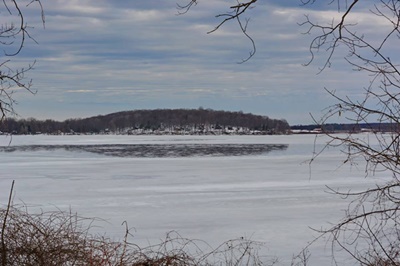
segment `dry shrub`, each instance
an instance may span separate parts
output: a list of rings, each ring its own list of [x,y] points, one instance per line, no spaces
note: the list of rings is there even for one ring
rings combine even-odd
[[[113,260],[122,251],[118,244],[112,242],[107,239],[90,235],[89,230],[90,226],[84,227],[84,221],[92,222],[94,220],[86,220],[74,214],[60,211],[48,212],[42,212],[38,214],[30,214],[26,209],[11,207],[9,210],[7,219],[5,220],[4,237],[5,248],[1,248],[2,260],[7,259],[5,264],[2,261],[2,265],[108,265],[113,265]],[[0,210],[0,218],[4,226],[4,218],[6,214],[6,210]]]
[[[131,236],[127,225],[125,238],[121,241],[113,241],[107,237],[91,234],[90,231],[96,219],[83,218],[73,213],[59,210],[50,212],[42,212],[34,214],[28,212],[26,208],[8,205],[6,209],[0,209],[0,226],[1,230],[0,261],[1,266],[10,266],[33,265],[37,266],[82,265],[94,265],[99,266],[118,265],[123,266],[128,265],[137,266],[168,265],[172,266],[185,265],[271,265],[276,263],[272,260],[262,261],[258,254],[258,250],[263,244],[242,238],[226,241],[215,249],[211,249],[204,241],[185,239],[175,232],[170,232],[161,244],[141,248],[127,241]]]

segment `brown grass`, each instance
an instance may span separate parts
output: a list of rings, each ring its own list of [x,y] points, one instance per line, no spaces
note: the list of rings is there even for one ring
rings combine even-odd
[[[271,265],[275,262],[269,259],[264,261],[258,256],[258,251],[262,244],[257,242],[240,238],[227,241],[214,249],[210,248],[204,241],[185,239],[175,232],[170,232],[160,244],[143,248],[129,242],[131,235],[126,224],[126,231],[125,238],[120,241],[114,241],[104,236],[94,235],[89,232],[96,219],[83,218],[74,213],[58,210],[50,212],[29,213],[27,208],[9,205],[7,209],[0,209],[0,217],[2,232],[2,244],[0,248],[0,266],[13,266],[30,265],[35,266],[86,265],[105,266],[114,265],[149,266],[162,265],[169,266],[192,265]]]

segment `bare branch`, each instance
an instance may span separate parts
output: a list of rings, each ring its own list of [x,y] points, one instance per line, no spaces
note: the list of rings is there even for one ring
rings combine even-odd
[[[25,74],[29,71],[33,69],[34,62],[25,68],[14,68],[10,67],[11,63],[10,59],[0,63],[0,111],[1,121],[7,116],[15,112],[13,106],[16,102],[13,95],[15,91],[15,89],[20,88],[24,89],[32,93],[36,93],[31,90],[32,83],[31,80],[26,80]],[[9,52],[5,48],[5,56],[10,58],[16,56],[20,53],[28,39],[37,43],[35,39],[30,35],[29,30],[30,29],[25,21],[24,12],[20,5],[19,1],[15,0],[7,1],[3,0],[3,6],[10,15],[18,21],[17,25],[11,22],[9,24],[5,23],[0,26],[0,38],[1,40],[0,45],[7,46],[11,49],[16,48],[16,51]],[[33,0],[27,4],[27,7],[35,3],[39,5],[41,12],[41,19],[44,27],[45,18],[42,4],[40,0]]]
[[[239,2],[235,5],[229,7],[229,12],[216,15],[217,18],[222,18],[221,22],[211,30],[206,33],[210,34],[218,30],[225,24],[232,20],[236,20],[239,26],[240,30],[244,35],[251,43],[252,48],[249,53],[249,56],[238,63],[246,62],[255,55],[256,51],[256,47],[255,42],[251,36],[247,32],[247,28],[249,19],[244,19],[244,23],[242,20],[242,17],[247,10],[255,6],[255,5],[258,0],[248,0],[244,2]],[[178,14],[185,14],[194,6],[198,4],[198,0],[190,0],[190,2],[184,5],[177,4]]]

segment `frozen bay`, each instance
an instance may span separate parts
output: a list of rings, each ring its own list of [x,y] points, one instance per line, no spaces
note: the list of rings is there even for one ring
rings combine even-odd
[[[112,237],[119,238],[124,234],[123,220],[135,228],[133,242],[142,245],[158,243],[170,231],[175,230],[184,237],[203,240],[214,246],[232,238],[243,237],[265,242],[265,250],[260,251],[263,255],[279,257],[283,264],[317,235],[310,227],[318,228],[325,227],[341,218],[348,202],[326,192],[326,187],[357,190],[373,186],[379,179],[385,179],[385,173],[366,178],[362,163],[358,167],[342,166],[343,156],[338,150],[326,150],[310,167],[309,162],[315,149],[323,147],[324,137],[317,137],[317,146],[314,147],[315,135],[263,136],[54,136],[38,135],[33,136],[0,136],[0,204],[6,204],[12,179],[16,181],[14,203],[28,205],[32,208],[73,210],[86,217],[98,217],[108,221],[98,224],[103,228],[94,228]],[[312,248],[311,266],[330,261],[329,246],[322,240]]]

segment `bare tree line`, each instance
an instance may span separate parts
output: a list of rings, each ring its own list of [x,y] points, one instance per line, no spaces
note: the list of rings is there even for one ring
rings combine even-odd
[[[193,129],[199,131],[207,129],[205,128],[221,129],[236,128],[240,127],[252,130],[262,131],[269,134],[282,134],[286,133],[291,129],[285,120],[272,119],[266,116],[254,115],[249,113],[220,111],[198,108],[200,109],[172,109],[138,110],[121,112],[81,119],[69,119],[62,122],[51,120],[40,121],[35,119],[24,119],[18,120],[7,118],[0,125],[0,129],[3,133],[22,134],[49,133],[48,134],[77,132],[75,133],[98,133],[106,131],[115,132],[122,132],[131,129],[166,130],[167,129]]]

